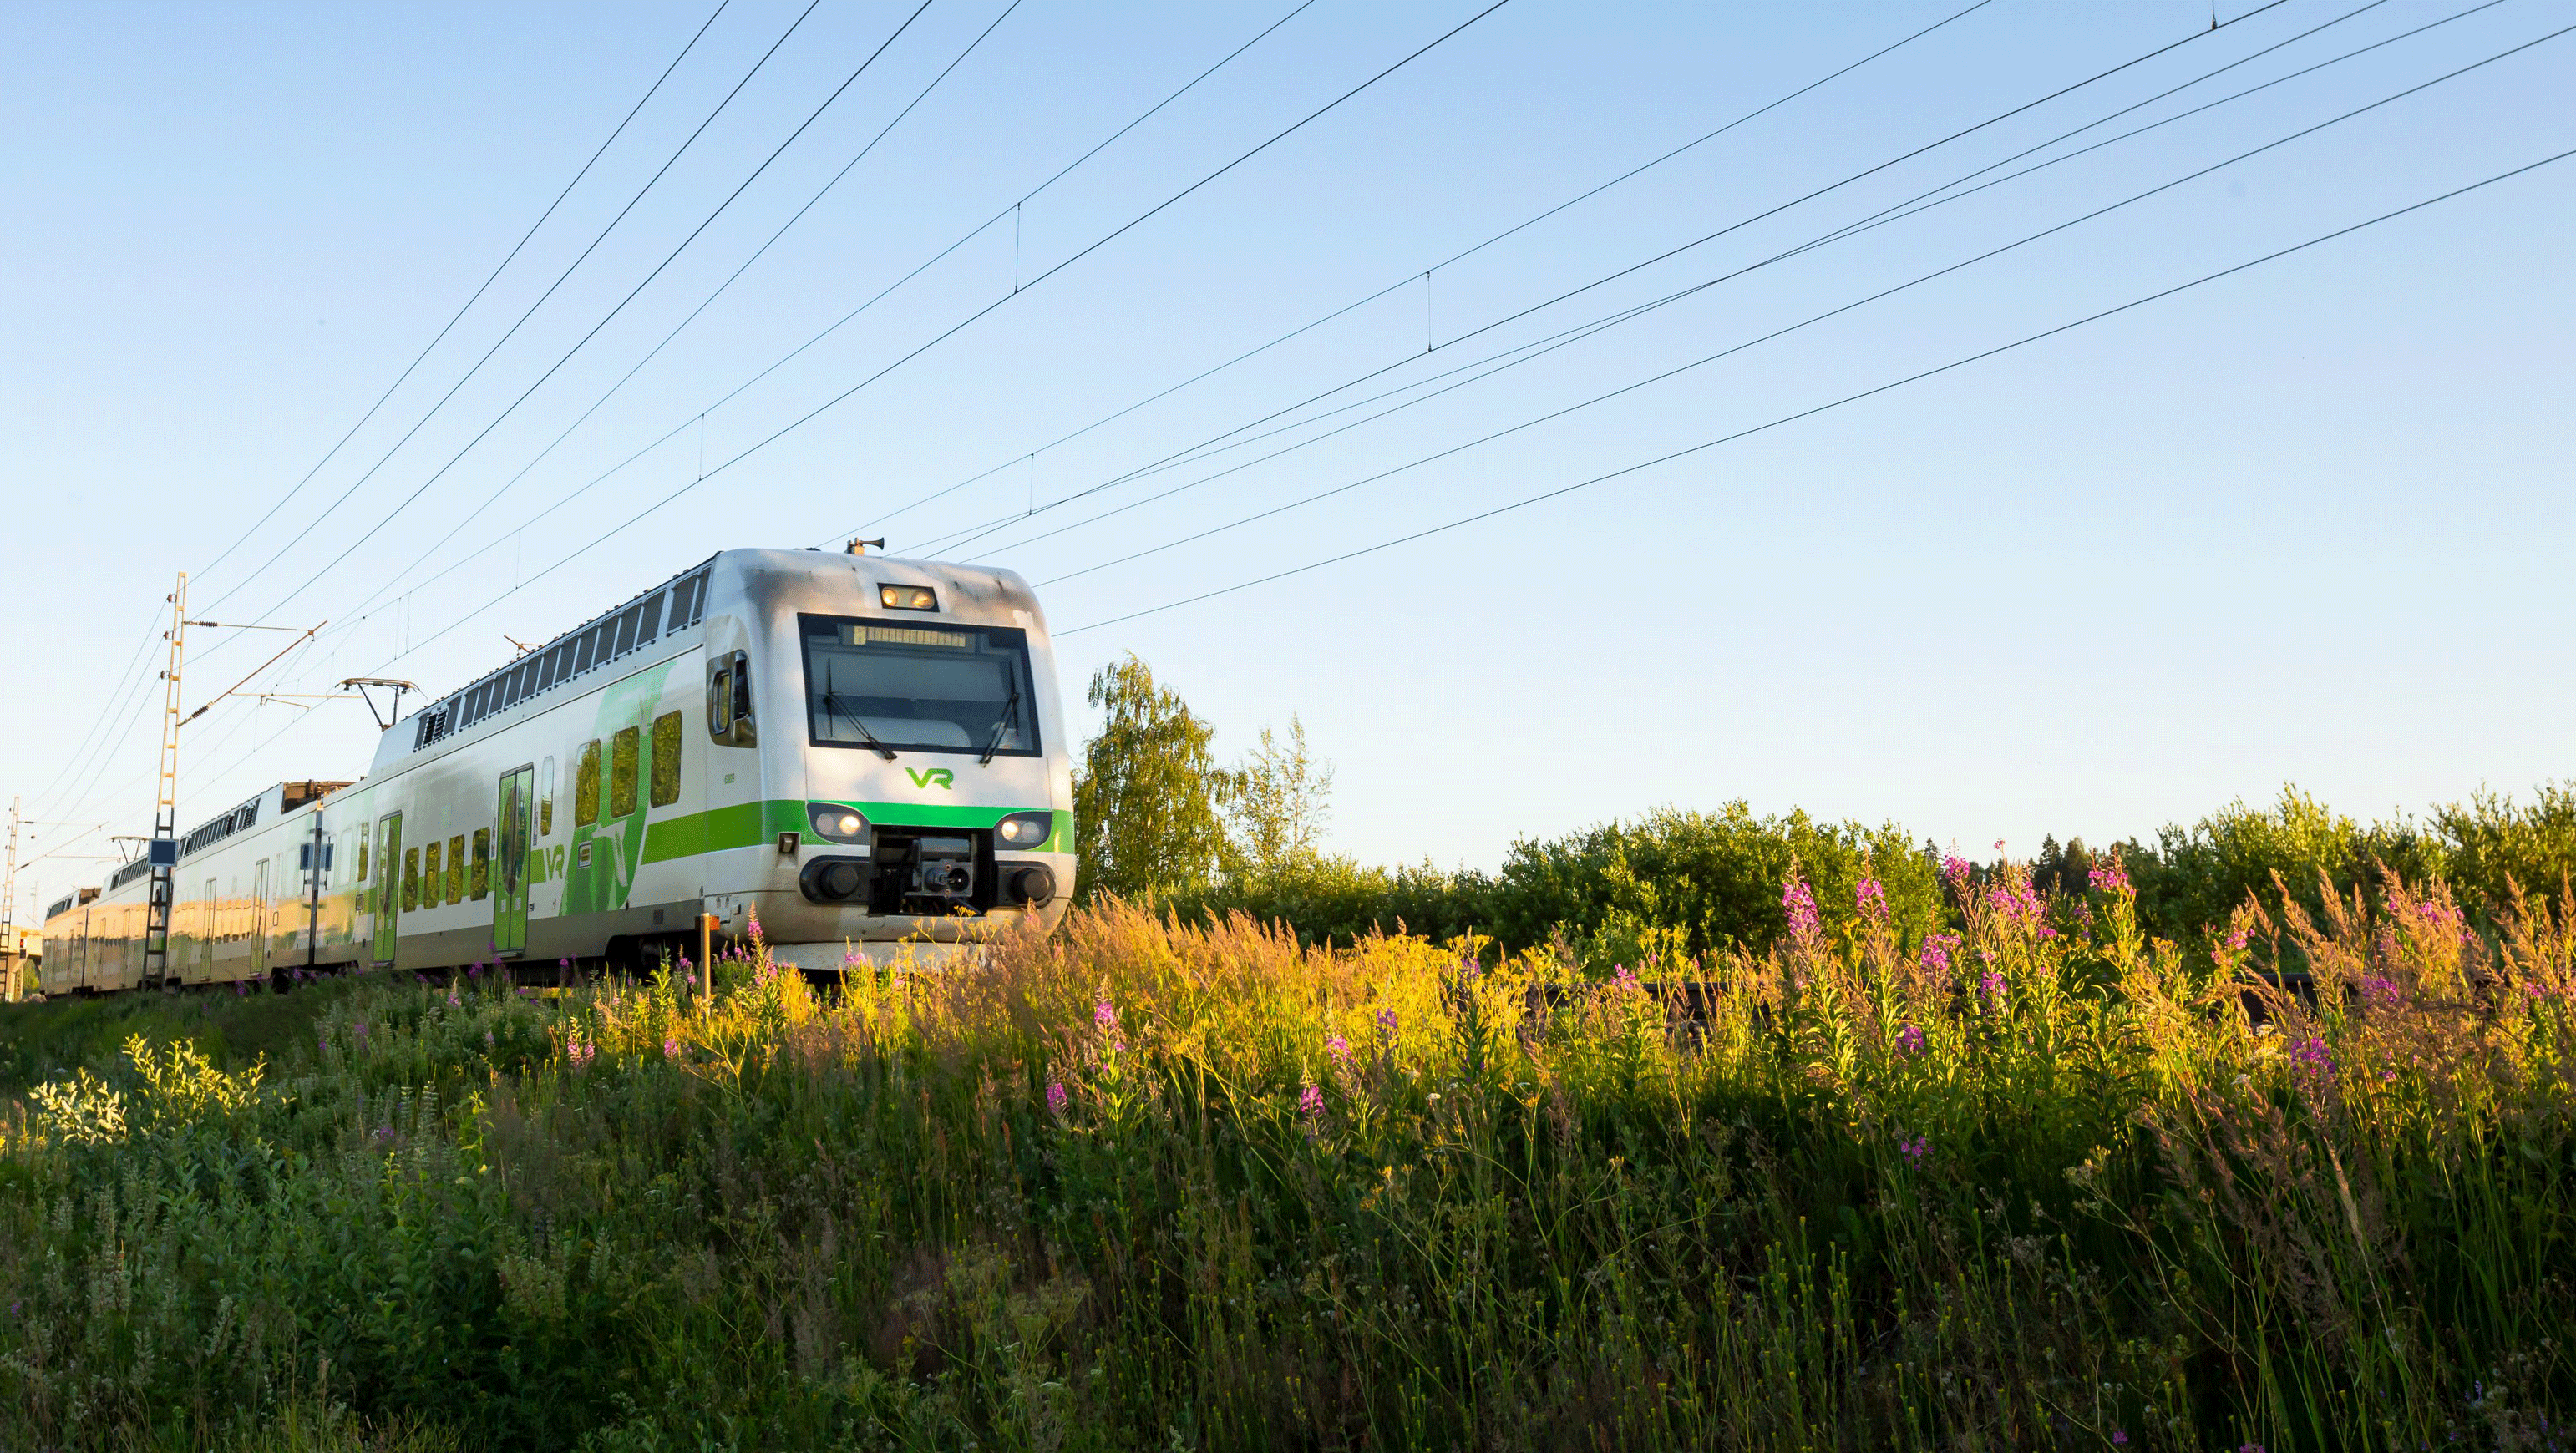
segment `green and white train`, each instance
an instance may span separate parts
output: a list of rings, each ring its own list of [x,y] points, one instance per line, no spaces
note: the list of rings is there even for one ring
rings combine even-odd
[[[888,557],[791,550],[728,550],[393,724],[361,780],[280,783],[178,841],[165,981],[231,983],[310,969],[448,969],[483,961],[524,962],[538,978],[569,961],[580,971],[647,965],[668,950],[693,952],[702,913],[739,939],[757,923],[777,962],[816,971],[900,955],[939,960],[1030,918],[1052,927],[1074,887],[1071,765],[1048,637],[1037,601],[1015,573]],[[45,923],[45,991],[124,990],[146,981],[149,858],[53,905]]]

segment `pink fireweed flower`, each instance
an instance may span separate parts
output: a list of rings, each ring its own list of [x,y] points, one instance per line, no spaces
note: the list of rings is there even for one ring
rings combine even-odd
[[[2116,1446],[2124,1446],[2130,1441],[2124,1429],[2114,1429],[2110,1437],[2110,1442]]]
[[[2036,922],[2042,914],[2042,906],[2037,896],[2027,883],[2005,883],[1994,886],[1988,893],[1988,904],[2009,926]]]
[[[1861,879],[1855,890],[1856,908],[1864,917],[1877,920],[1885,920],[1889,914],[1889,905],[1883,886],[1874,876]]]
[[[1049,1083],[1045,1092],[1046,1102],[1050,1113],[1060,1117],[1065,1114],[1069,1104],[1069,1093],[1061,1081]]]
[[[1953,853],[1944,856],[1941,868],[1941,876],[1957,894],[1964,898],[1970,886],[1973,869],[1971,863],[1963,857]]]
[[[1926,1039],[1924,1032],[1918,1025],[1908,1023],[1901,1028],[1895,1037],[1894,1042],[1901,1053],[1909,1056],[1921,1053],[1925,1047]]]
[[[1929,1148],[1927,1136],[1918,1135],[1910,1139],[1900,1137],[1897,1143],[1897,1149],[1911,1162],[1919,1165],[1928,1155]]]
[[[2000,1001],[2006,993],[2008,986],[2005,976],[1993,968],[1988,968],[1982,972],[1980,979],[1980,993],[1990,999]]]
[[[2249,930],[2241,925],[2232,930],[2225,940],[2225,948],[2231,952],[2240,952],[2246,948],[2249,937]]]
[[[1615,966],[1611,986],[1618,991],[1630,991],[1641,987],[1638,975],[1622,962]]]
[[[447,997],[447,1002],[450,1007],[461,1007],[461,1001],[457,994],[452,991]]]
[[[2375,1007],[2393,1009],[2400,1003],[2403,997],[2403,991],[2393,979],[2378,974],[2364,978],[2361,985],[2366,1001]]]
[[[1920,963],[1925,970],[1935,973],[1946,973],[1951,969],[1953,953],[1962,945],[1961,935],[1950,932],[1936,932],[1927,936],[1920,950]]]
[[[1789,930],[1793,936],[1802,939],[1813,937],[1820,931],[1820,921],[1812,893],[1806,882],[1800,879],[1791,879],[1784,887],[1781,901]]]
[[[2058,930],[2051,926],[2042,925],[2038,931],[2040,937],[2044,939],[2052,939],[2059,936]]]
[[[2092,865],[2089,873],[2090,883],[2095,890],[2107,892],[2128,891],[2132,886],[2123,864],[2114,858],[2109,862]]]
[[[1325,1045],[1328,1055],[1336,1066],[1347,1067],[1351,1058],[1351,1051],[1347,1038],[1338,1034],[1326,1038]]]
[[[680,1047],[675,1038],[666,1037],[662,1047],[667,1059],[676,1059],[680,1052]]]
[[[1304,1085],[1299,1097],[1299,1112],[1310,1120],[1320,1120],[1324,1113],[1325,1105],[1323,1092],[1318,1085],[1311,1082]]]
[[[2321,1037],[2312,1036],[2288,1049],[2294,1075],[2311,1090],[2320,1090],[2334,1082],[2335,1065],[2330,1048]]]
[[[1093,1013],[1094,1026],[1104,1034],[1113,1032],[1119,1027],[1119,1014],[1111,1000],[1104,995],[1097,1000]]]
[[[1381,1009],[1375,1016],[1375,1025],[1381,1036],[1391,1040],[1397,1036],[1399,1027],[1398,1016],[1390,1009]]]

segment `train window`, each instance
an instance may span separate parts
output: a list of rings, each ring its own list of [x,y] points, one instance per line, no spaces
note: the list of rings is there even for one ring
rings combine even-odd
[[[615,654],[621,656],[632,650],[637,644],[637,632],[640,624],[641,608],[636,606],[618,616]]]
[[[459,833],[448,839],[446,885],[446,901],[451,904],[463,901],[466,886],[465,837]]]
[[[577,675],[586,670],[593,664],[593,653],[598,633],[595,629],[584,633],[576,639],[573,663],[573,674]]]
[[[422,882],[417,901],[422,908],[438,906],[442,891],[442,843],[436,839],[432,839],[422,846]],[[406,898],[413,896],[407,891]]]
[[[414,847],[405,849],[400,879],[400,902],[403,911],[413,911],[418,905],[418,887],[420,848]]]
[[[480,902],[488,896],[490,881],[491,849],[491,829],[478,829],[473,833],[471,874],[469,890],[472,898]]]
[[[537,831],[540,837],[551,835],[556,781],[555,760],[550,756],[543,759],[539,774],[538,822]]]
[[[658,593],[646,600],[640,608],[641,620],[638,635],[638,644],[649,643],[659,635],[664,603],[663,595]]]
[[[878,751],[891,756],[894,749],[1035,755],[1039,749],[1034,690],[1025,632],[1011,628],[892,625],[846,618],[800,616],[810,737],[815,745]]]
[[[588,826],[598,822],[600,803],[600,743],[593,739],[582,747],[576,767],[574,814],[575,827]]]
[[[566,674],[566,667],[572,647],[568,643],[558,646],[547,654],[543,661],[539,684],[539,690],[548,689]]]
[[[757,733],[752,704],[747,653],[735,651],[710,663],[707,704],[710,735],[716,740],[730,745],[747,747],[757,745]]]
[[[640,728],[630,726],[619,730],[612,736],[609,816],[621,819],[634,812],[637,804],[640,746]]]
[[[362,829],[358,839],[358,848],[356,862],[356,882],[363,883],[368,880],[369,868],[369,852],[370,844]]]
[[[670,712],[657,717],[652,724],[652,748],[650,790],[650,804],[657,807],[675,804],[680,796],[681,761],[681,712]]]

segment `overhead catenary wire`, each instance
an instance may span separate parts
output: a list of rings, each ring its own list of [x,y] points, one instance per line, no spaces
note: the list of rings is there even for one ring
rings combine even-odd
[[[1216,481],[1473,384],[1757,270],[1978,193],[2349,60],[2501,4],[2504,0],[2484,0],[2479,4],[1975,186],[1955,193],[1949,189],[1995,169],[1992,163],[1802,243],[1655,298],[1276,428],[1223,442],[1259,424],[1316,403],[1353,385],[1347,382],[1163,458],[1066,495],[1032,511],[1013,512],[907,548],[917,552],[958,550],[1039,514],[1142,478],[1211,458],[1464,373],[1471,376],[1255,458],[1059,526],[992,546],[968,559],[983,559],[1092,525]],[[2372,3],[2148,98],[2156,101],[2385,3]],[[2005,160],[2022,158],[2135,110],[2144,102],[2082,124]]]
[[[440,638],[527,586],[588,553],[634,524],[736,466],[992,312],[1019,295],[1006,294],[707,470],[705,474],[666,494],[587,543],[566,554],[437,631],[406,647],[404,655]],[[1493,0],[1468,18],[1304,116],[1099,237],[1032,278],[1026,286],[1029,290],[1057,275],[1326,115],[1502,8],[1510,0]]]
[[[890,120],[729,275],[563,430],[472,510],[460,513],[458,521],[409,564],[386,576],[356,609],[360,612],[386,595],[406,575],[432,556],[472,522],[481,517],[603,407],[718,299],[832,190],[1004,23],[1024,1],[1013,0],[995,17]],[[695,419],[703,436],[704,410]]]
[[[481,369],[556,292],[620,224],[771,60],[822,2],[810,0],[808,5],[617,213],[529,307],[384,454],[317,515],[267,559],[205,606],[214,610],[288,554],[394,457]],[[309,571],[303,578],[308,584],[314,577]]]
[[[2525,51],[2576,30],[2570,25],[2190,172],[2107,205],[1869,295],[1647,377],[1395,467],[1166,542],[1035,582],[1041,588],[1155,555],[1342,494],[1656,384],[1946,276],[2117,211]]]
[[[1505,239],[1683,155],[1759,117],[1921,39],[1985,7],[1992,0],[1977,0],[1969,5],[1635,166],[1482,239],[1418,272],[1414,272],[1201,371],[1038,446],[1032,453],[1045,453],[1206,380],[1416,283]],[[837,533],[843,536],[860,533],[975,483],[1019,461],[1014,458]]]
[[[1053,633],[1059,639],[1189,606],[1391,549],[1588,489],[1939,376],[2128,312],[2557,163],[2576,155],[2574,147],[2474,182],[2053,327],[1861,391],[1617,469],[1349,551]]]
[[[1308,8],[1313,4],[1315,0],[1300,0],[1299,4],[1250,38],[1239,45],[1185,83],[1178,89],[1170,93],[1081,154],[1061,167],[1038,185],[1027,192],[1005,209],[960,237],[927,260],[899,278],[853,310],[779,359],[773,362],[756,374],[737,385],[726,394],[700,409],[695,415],[681,421],[670,429],[641,448],[632,453],[615,465],[542,508],[515,527],[511,534],[499,537],[442,568],[410,589],[415,592],[437,582],[472,560],[496,546],[500,539],[510,538],[567,505],[585,493],[641,459],[693,426],[702,426],[707,414],[722,406],[741,393],[759,382],[842,326],[866,311],[914,278],[987,230],[1001,217],[1007,215],[1014,215],[1019,207],[1059,181],[1084,163],[1096,156],[1114,142],[1123,137],[1176,101],[1264,39]],[[388,578],[386,585],[362,602],[353,615],[352,625],[363,619],[366,608],[382,596],[383,590],[426,562],[427,558],[454,536],[457,530],[452,528],[446,535],[428,551],[424,551],[411,562]],[[536,463],[540,462],[576,428],[585,420],[626,382],[626,378],[621,378],[615,386],[579,418],[575,420],[573,425],[546,447],[529,465],[513,475],[506,485],[515,485]],[[684,319],[681,326],[685,327],[690,319]],[[818,191],[815,200],[819,201],[822,193]],[[635,370],[630,370],[627,377],[631,378]],[[756,260],[760,254],[755,252],[752,260]],[[711,303],[715,300],[712,294],[707,302]],[[790,217],[789,226],[797,219]],[[703,311],[706,304],[701,304],[699,311]],[[665,337],[664,344],[668,343],[671,338]],[[985,34],[989,34],[992,27],[988,27]],[[678,331],[676,328],[671,336],[676,336]],[[649,361],[652,355],[648,354],[645,361]],[[1005,11],[1003,18],[1007,18],[1009,12]],[[799,210],[798,216],[803,215],[803,209]],[[777,240],[775,233],[770,242]],[[655,352],[658,352],[661,345],[657,345]],[[809,202],[806,207],[810,208],[813,203]],[[691,320],[697,315],[693,311]],[[952,61],[951,70],[956,65]],[[840,179],[836,175],[834,183]],[[764,244],[763,252],[769,244]],[[976,43],[980,44],[981,35]],[[827,184],[825,191],[832,184]],[[718,288],[719,294],[724,289]],[[642,367],[640,362],[636,368]],[[994,25],[999,24],[998,18]],[[969,52],[974,48],[970,45]],[[924,95],[928,94],[925,88]],[[727,284],[731,282],[729,277]]]
[[[677,245],[606,314],[496,416],[372,526],[317,571],[307,574],[292,591],[268,608],[273,612],[312,587],[418,500],[555,375],[675,261],[888,50],[935,1],[922,0],[919,6],[873,51]]]
[[[1503,327],[1835,191],[2123,71],[2223,29],[2215,25],[2209,30],[2199,30],[2099,73],[1777,205],[1464,332],[1447,341],[1447,347]],[[1252,428],[1335,393],[1408,365],[1427,355],[1407,351],[1404,356],[1309,398],[1238,427]],[[2224,23],[2232,25],[2289,2],[2272,1]],[[1168,456],[1144,468],[1154,468],[1179,456]],[[889,515],[857,528],[872,528]],[[1123,477],[1099,487],[1123,482]]]
[[[196,574],[201,577],[208,574],[257,533],[319,473],[384,406],[502,275],[677,69],[731,3],[722,0],[672,60],[497,265],[399,375],[318,461],[247,529]]]
[[[1013,214],[1022,203],[1035,197],[1038,192],[1053,184],[1075,168],[1114,141],[1194,87],[1277,28],[1307,8],[1305,4],[1301,4],[1296,8],[1271,25],[1189,82],[1117,132],[1053,174],[1037,188],[1026,194],[1018,201],[996,213],[983,224],[963,235],[950,245],[861,304],[809,338],[805,342],[773,362],[689,418],[682,420],[667,431],[606,470],[541,510],[519,525],[516,529],[523,529],[566,505],[602,482],[629,467],[682,432],[715,408],[719,408],[787,363],[872,307],[918,275],[997,222]],[[1460,260],[1505,237],[1603,192],[1654,167],[1678,157],[1688,151],[1788,102],[1806,94],[1825,84],[1926,36],[1984,7],[1990,0],[1976,0],[1972,4],[1882,47],[1815,80],[1807,83],[1763,105],[1745,113],[1679,146],[1675,147],[1644,163],[1639,164],[1566,200],[1553,205],[1539,214],[1524,219],[1501,232],[1456,253],[1436,264],[1435,268]],[[1139,401],[1033,450],[1016,457],[959,483],[951,489],[966,485],[1018,464],[1033,460],[1035,454],[1044,452],[1138,409],[1145,407],[1158,400],[1248,359],[1269,348],[1274,347],[1304,332],[1308,331],[1390,292],[1409,284],[1413,279],[1410,275],[1406,280],[1392,285],[1298,328],[1271,340],[1253,349],[1160,391],[1149,397]],[[475,556],[469,555],[434,574],[413,588],[414,592],[424,588],[449,574]],[[1472,24],[1497,5],[1471,18],[1466,24]],[[861,531],[874,526],[875,520],[857,528]],[[1337,105],[1349,97],[1345,95],[1331,104]],[[1024,290],[1026,284],[1015,286],[1014,292]],[[1374,84],[1375,80],[1384,78],[1382,74],[1366,84]],[[880,520],[894,517],[890,514],[878,517]],[[938,493],[944,494],[950,491],[944,490]],[[1464,30],[1465,24],[1457,28]],[[1415,57],[1408,56],[1408,62]],[[1445,34],[1441,40],[1449,38]],[[1435,39],[1434,45],[1441,43]],[[1399,62],[1399,66],[1407,62]]]

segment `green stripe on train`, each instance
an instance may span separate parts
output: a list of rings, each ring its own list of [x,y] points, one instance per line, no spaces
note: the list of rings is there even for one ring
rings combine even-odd
[[[806,801],[768,800],[685,814],[648,824],[640,861],[650,863],[773,841],[778,833],[810,831]],[[836,804],[854,809],[880,826],[989,830],[1013,812],[1033,809],[896,802],[849,801]],[[1050,840],[1040,851],[1069,851],[1071,813],[1058,811]]]

